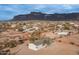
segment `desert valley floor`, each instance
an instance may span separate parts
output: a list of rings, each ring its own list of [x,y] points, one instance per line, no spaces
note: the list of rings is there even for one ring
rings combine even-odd
[[[0,25],[0,55],[79,55],[79,26],[78,21],[72,21],[74,22],[68,21],[59,21],[61,22],[55,21],[57,22],[53,21],[27,21],[21,22],[23,21],[18,21],[14,22],[15,21],[11,22],[1,22]]]
[[[16,47],[11,49],[12,53],[14,53],[17,52],[16,55],[76,55],[79,54],[79,34],[76,35],[73,35],[69,37],[69,36],[68,37],[60,38],[60,39],[55,40],[55,42],[52,43],[49,47],[43,48],[37,51],[33,51],[33,50],[27,48],[27,42],[24,43],[25,43]],[[73,42],[73,43],[72,43]],[[18,52],[17,52],[18,51]]]

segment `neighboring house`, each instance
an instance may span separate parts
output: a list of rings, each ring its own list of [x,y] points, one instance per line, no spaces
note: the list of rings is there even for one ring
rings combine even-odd
[[[68,24],[75,25],[73,24],[75,23],[71,22]]]
[[[79,27],[79,25],[78,24],[74,24],[75,27]]]
[[[37,45],[33,43],[29,43],[28,48],[36,51],[41,49],[42,48],[46,47],[42,45],[44,44]]]
[[[37,41],[33,43],[29,43],[28,46],[28,48],[36,51],[46,47],[47,46],[43,43],[43,39],[42,41],[37,40]]]
[[[56,33],[60,36],[65,36],[69,34],[69,32],[68,32],[62,31],[64,32],[58,32]]]

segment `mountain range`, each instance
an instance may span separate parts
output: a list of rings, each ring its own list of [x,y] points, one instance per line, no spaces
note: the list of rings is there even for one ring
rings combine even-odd
[[[39,12],[32,12],[28,14],[23,14],[14,16],[12,20],[13,21],[20,21],[25,20],[23,21],[28,20],[46,20],[59,21],[66,21],[77,20],[78,22],[79,18],[79,13],[64,13],[60,14],[56,13],[54,14],[50,14]]]

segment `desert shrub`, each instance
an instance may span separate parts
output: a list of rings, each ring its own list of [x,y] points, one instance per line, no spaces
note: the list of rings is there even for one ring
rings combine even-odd
[[[69,26],[65,25],[64,28],[66,30],[70,30]]]
[[[23,44],[25,42],[22,40],[18,40],[18,44]]]
[[[0,51],[0,55],[5,55],[8,54],[4,51]]]
[[[9,49],[7,50],[2,50],[0,51],[0,55],[10,55],[10,50]]]
[[[22,32],[24,30],[21,28],[17,29]]]
[[[62,42],[62,40],[58,40],[58,42]]]
[[[41,37],[31,37],[30,40],[31,43],[33,43],[37,42],[42,44],[45,45],[45,44],[49,45],[55,40],[47,37],[39,38]]]
[[[33,36],[30,38],[30,42],[33,43],[34,41],[40,39],[37,37]]]
[[[4,49],[5,48],[5,44],[2,42],[0,42],[0,50]]]
[[[4,45],[0,45],[0,50],[4,49]]]
[[[75,43],[74,42],[70,42],[70,44],[74,45]]]
[[[17,46],[17,42],[14,40],[9,41],[6,45],[8,47],[13,48]]]
[[[43,44],[45,44],[50,45],[53,41],[53,39],[49,38],[43,38],[44,42],[43,40]]]
[[[70,30],[70,24],[68,23],[63,24],[63,27],[64,25],[63,29],[68,30]]]
[[[30,42],[34,42],[35,40],[39,40],[40,38],[40,31],[36,31],[32,33],[30,38]]]

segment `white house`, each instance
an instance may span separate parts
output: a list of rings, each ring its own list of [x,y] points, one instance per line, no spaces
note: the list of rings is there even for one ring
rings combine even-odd
[[[41,49],[47,46],[44,45],[42,44],[37,45],[33,43],[29,43],[28,46],[29,49],[36,51]]]
[[[16,27],[16,24],[12,24],[11,26],[12,28]]]
[[[72,25],[74,25],[74,23],[72,22],[69,23]]]
[[[24,26],[23,25],[23,29],[26,29],[28,27]]]
[[[62,31],[64,32],[57,32],[58,35],[63,36],[68,35],[70,33],[68,32]]]
[[[75,27],[79,27],[79,25],[78,24],[74,24]]]

